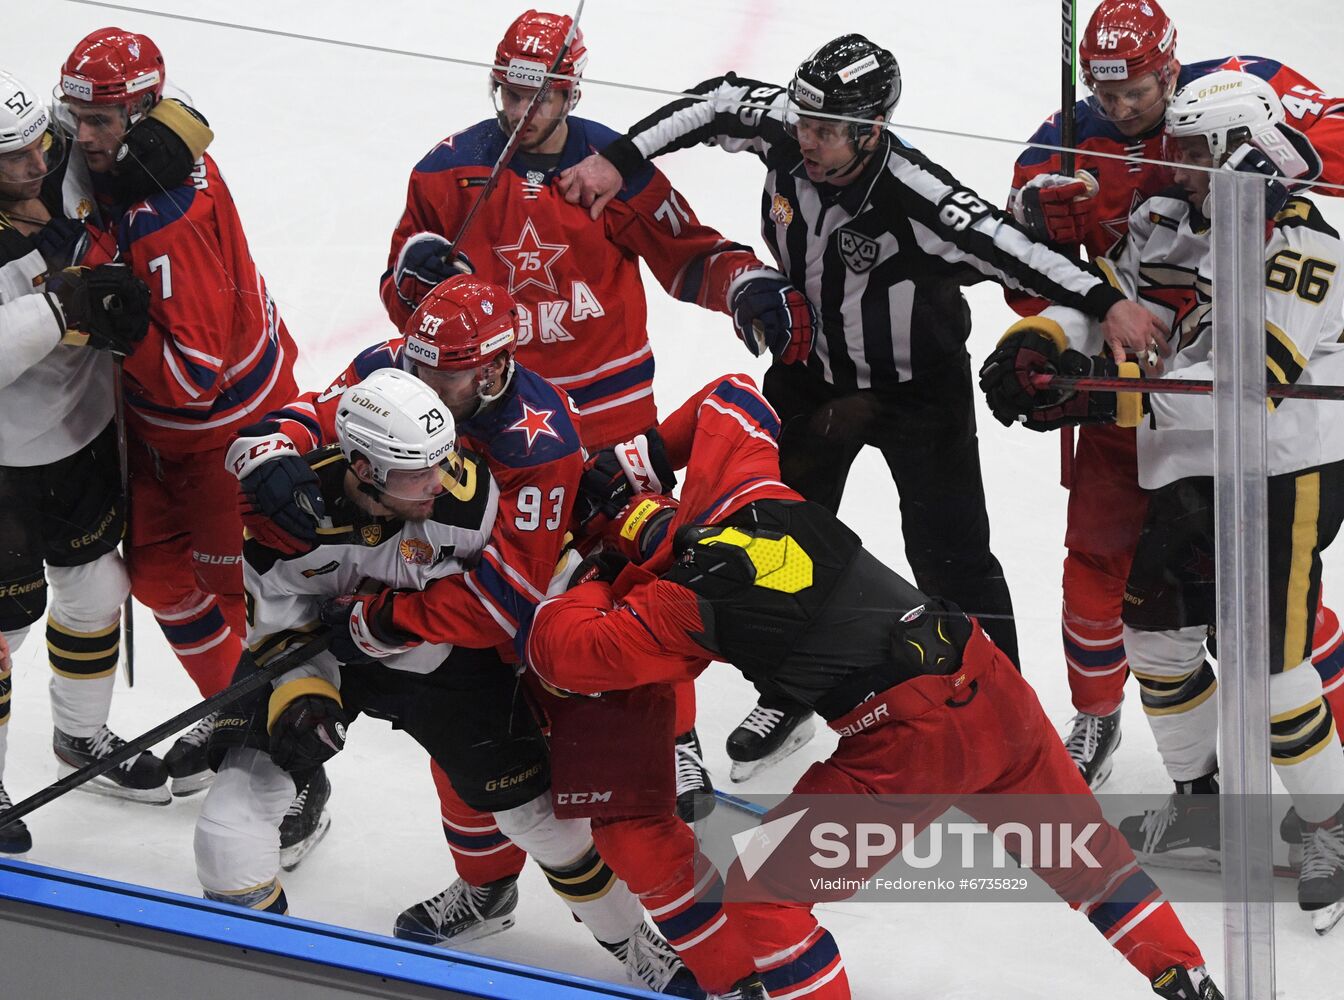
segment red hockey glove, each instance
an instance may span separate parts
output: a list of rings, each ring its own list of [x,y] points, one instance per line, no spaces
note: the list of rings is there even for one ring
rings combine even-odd
[[[632,497],[645,493],[669,493],[675,486],[677,481],[662,440],[655,428],[628,441],[596,453],[585,464],[573,515],[579,537],[591,537],[601,533],[610,521],[619,514]]]
[[[1089,174],[1071,178],[1056,174],[1043,174],[1032,178],[1012,196],[1010,206],[1014,217],[1037,239],[1068,246],[1081,244],[1092,224],[1095,212],[1096,183]]]
[[[609,548],[628,560],[641,564],[652,556],[666,536],[677,508],[677,500],[661,494],[650,494],[633,498],[606,527],[603,537]]]
[[[394,591],[384,588],[372,594],[349,594],[324,601],[319,611],[320,620],[332,628],[334,637],[330,646],[331,653],[344,664],[370,663],[408,650],[419,644],[420,640],[401,632],[392,624]]]

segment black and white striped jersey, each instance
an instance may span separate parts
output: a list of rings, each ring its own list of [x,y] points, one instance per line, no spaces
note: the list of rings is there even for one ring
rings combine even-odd
[[[699,96],[672,102],[634,126],[602,153],[627,177],[654,156],[700,143],[755,153],[768,170],[761,205],[763,234],[783,274],[809,297],[819,320],[809,368],[840,388],[886,388],[959,358],[970,329],[969,310],[960,287],[988,278],[1101,318],[1121,296],[1095,272],[1026,235],[1013,221],[932,161],[888,132],[856,181],[843,187],[812,183],[804,173],[799,145],[786,127],[787,94],[779,86],[729,75],[708,80],[687,92]]]

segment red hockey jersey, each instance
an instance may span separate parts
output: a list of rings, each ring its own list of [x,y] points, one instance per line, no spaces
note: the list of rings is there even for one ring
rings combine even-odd
[[[516,155],[461,246],[482,278],[507,287],[520,306],[519,360],[570,394],[582,413],[585,444],[593,451],[629,438],[653,425],[658,417],[653,395],[654,360],[646,329],[646,303],[637,260],[642,257],[670,295],[706,308],[727,313],[726,294],[731,279],[744,270],[764,266],[749,249],[700,224],[685,200],[656,168],[650,167],[629,182],[595,222],[584,208],[567,203],[554,189],[555,174],[609,144],[617,134],[600,124],[570,115],[566,143],[556,162],[537,167],[524,153]],[[405,211],[393,235],[380,293],[390,317],[400,330],[415,306],[399,297],[393,269],[405,240],[423,230],[453,239],[507,140],[495,120],[487,120],[443,140],[418,163],[411,175]]]
[[[467,573],[437,580],[421,592],[397,594],[392,620],[397,628],[431,642],[478,648],[498,647],[508,660],[516,658],[513,642],[526,629],[551,580],[562,551],[583,466],[578,413],[565,393],[517,363],[505,397],[484,413],[456,425],[461,443],[485,458],[500,488],[498,514],[480,561]],[[270,416],[301,453],[336,440],[335,419],[341,393],[380,368],[403,367],[404,338],[399,338],[365,349],[326,390],[306,393]]]
[[[240,427],[256,421],[267,410],[293,398],[298,389],[292,371],[297,351],[252,259],[234,202],[211,157],[206,153],[187,182],[130,207],[116,224],[119,254],[148,285],[151,293],[149,334],[125,363],[127,420],[135,434],[165,455],[196,453],[224,447]]]
[[[1088,155],[1092,152],[1157,160],[1162,158],[1162,128],[1144,137],[1125,137],[1089,100],[1076,103],[1076,144],[1080,150],[1075,169],[1090,171],[1099,183],[1094,220],[1085,242],[1089,258],[1105,255],[1125,239],[1130,213],[1142,202],[1173,182],[1170,170],[1150,163],[1128,162]],[[1279,62],[1256,56],[1233,56],[1181,66],[1177,87],[1217,70],[1238,70],[1264,78],[1280,96],[1285,109],[1287,124],[1305,133],[1323,162],[1321,181],[1344,184],[1344,99],[1332,99],[1295,71]],[[1041,173],[1060,173],[1060,153],[1032,148],[1022,154],[1014,166],[1013,191]],[[1006,295],[1011,306],[1023,315],[1038,313],[1048,303],[1010,290]],[[1058,113],[1042,125],[1029,141],[1049,145],[1060,145]],[[1338,191],[1323,188],[1321,194],[1340,195]]]

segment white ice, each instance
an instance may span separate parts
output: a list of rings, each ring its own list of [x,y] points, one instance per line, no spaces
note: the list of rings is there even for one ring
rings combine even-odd
[[[149,33],[165,52],[169,77],[208,115],[218,136],[212,148],[237,200],[256,259],[301,349],[300,384],[324,383],[361,347],[392,333],[375,290],[412,164],[439,139],[491,114],[484,70],[57,0],[9,0],[4,11],[4,67],[45,90],[76,39],[109,22]],[[895,116],[909,139],[989,198],[1003,200],[1015,151],[1012,146],[920,134],[913,125],[1020,140],[1059,104],[1059,4],[958,0],[926,4],[844,0],[831,4],[714,0],[649,3],[590,0],[582,22],[590,55],[580,114],[623,129],[666,98],[602,85],[611,82],[673,91],[729,69],[780,83],[818,43],[843,32],[862,31],[894,50],[901,64],[905,92]],[[817,914],[838,939],[858,998],[1147,997],[1148,986],[1080,917],[1061,904],[906,903],[824,905]],[[384,933],[400,909],[440,890],[453,876],[422,751],[381,723],[364,720],[332,766],[334,823],[326,841],[285,882],[294,915]],[[1058,440],[1000,427],[981,406],[978,416],[994,541],[1013,592],[1026,676],[1060,726],[1071,716],[1058,628],[1065,493],[1058,485]],[[152,10],[439,56],[487,61],[503,29],[523,5],[498,2],[142,0]],[[156,809],[74,793],[31,816],[35,862],[197,895],[190,842],[199,796]],[[1276,8],[1252,0],[1171,0],[1186,61],[1240,52],[1282,58],[1332,94],[1344,89],[1339,57],[1344,41],[1336,3],[1313,0]],[[664,413],[717,372],[765,370],[735,340],[728,320],[669,300],[649,276],[650,330],[659,364],[656,389]],[[766,254],[757,230],[762,169],[754,158],[695,148],[659,163],[703,220]],[[620,975],[529,866],[518,926],[477,946],[487,954],[614,980]],[[48,674],[38,628],[21,654],[15,672],[7,788],[20,798],[55,778],[45,691]],[[114,702],[112,726],[127,738],[174,714],[198,696],[141,608],[137,685]],[[1294,904],[1277,906],[1278,996],[1284,1000],[1338,998],[1342,933],[1319,940]],[[879,456],[869,451],[852,472],[842,513],[877,554],[904,570],[894,488]],[[753,702],[751,688],[729,668],[715,666],[701,679],[699,729],[713,773],[728,786],[724,738]],[[1168,786],[1131,684],[1122,747],[1107,791],[1161,792]],[[975,322],[969,350],[978,363],[1012,318],[996,285],[969,289]],[[1217,905],[1176,906],[1218,975],[1223,969],[1222,912]],[[742,787],[780,793],[834,742],[821,735],[795,758]],[[1327,215],[1344,223],[1344,203],[1326,200]]]

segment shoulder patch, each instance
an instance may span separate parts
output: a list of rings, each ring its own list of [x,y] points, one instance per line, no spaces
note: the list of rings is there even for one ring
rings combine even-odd
[[[1294,197],[1289,200],[1285,206],[1274,218],[1274,225],[1279,228],[1301,227],[1322,233],[1334,238],[1339,238],[1339,233],[1327,222],[1317,206],[1310,200],[1304,197]]]
[[[194,186],[184,185],[168,191],[162,192],[134,205],[123,215],[118,224],[118,244],[123,251],[136,241],[159,231],[185,217],[191,209],[199,191]]]
[[[459,424],[460,433],[486,449],[491,460],[510,467],[524,467],[540,465],[582,452],[578,432],[571,415],[571,404],[567,396],[545,379],[521,365],[516,365],[509,395],[498,408]]]

